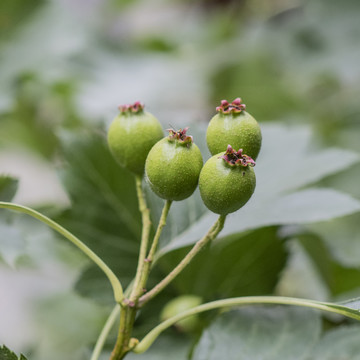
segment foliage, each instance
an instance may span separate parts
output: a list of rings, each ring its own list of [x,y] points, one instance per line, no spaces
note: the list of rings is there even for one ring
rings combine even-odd
[[[0,45],[4,78],[0,86],[0,201],[11,201],[24,180],[2,169],[1,153],[19,148],[41,156],[53,170],[54,165],[71,204],[65,208],[56,204],[34,204],[37,208],[67,228],[104,259],[126,288],[135,273],[142,220],[137,207],[135,183],[130,173],[116,165],[106,146],[105,129],[113,117],[118,103],[142,99],[167,126],[188,126],[206,161],[205,124],[221,99],[242,96],[250,112],[261,124],[264,143],[256,166],[257,188],[248,205],[228,218],[220,237],[210,246],[206,247],[181,275],[154,300],[147,303],[135,322],[134,335],[140,339],[160,322],[161,309],[170,299],[183,294],[198,294],[206,301],[238,296],[271,295],[307,297],[324,301],[336,301],[360,296],[360,286],[358,226],[360,209],[358,180],[359,172],[359,71],[358,2],[354,0],[339,2],[325,0],[291,2],[244,1],[220,8],[213,2],[203,1],[197,10],[186,1],[157,5],[138,0],[116,5],[112,0],[88,9],[88,16],[79,15],[85,8],[69,7],[61,2],[30,1],[25,7],[17,1],[2,3],[8,21],[0,21],[3,30]],[[63,279],[71,273],[71,287],[63,288],[60,280],[56,295],[42,292],[26,309],[33,316],[24,318],[34,329],[30,344],[19,343],[16,350],[39,360],[62,358],[72,360],[87,359],[113,302],[112,290],[103,274],[57,235],[33,221],[0,209],[0,275],[15,274],[24,282],[24,274],[35,269],[49,269],[48,264],[64,262]],[[201,315],[202,327],[196,334],[181,334],[170,328],[143,354],[129,354],[128,359],[166,359],[170,354],[179,360],[225,358],[331,360],[357,358],[359,350],[359,326],[351,321],[306,310],[276,306],[251,307],[222,312],[214,311]],[[149,282],[150,289],[171,270],[216,219],[206,208],[197,190],[189,199],[172,205]],[[145,188],[154,226],[158,223],[163,203]],[[108,358],[116,337],[115,329],[107,339],[102,359]],[[19,359],[9,349],[1,347],[0,359]],[[7,329],[7,321],[0,323],[0,342]],[[36,181],[41,192],[42,178],[40,173]],[[46,270],[54,282],[59,278]],[[143,16],[151,11],[151,19]]]
[[[5,346],[1,346],[0,349],[0,359],[3,360],[26,360],[26,359],[21,353],[20,358],[17,357],[15,353],[14,353]]]

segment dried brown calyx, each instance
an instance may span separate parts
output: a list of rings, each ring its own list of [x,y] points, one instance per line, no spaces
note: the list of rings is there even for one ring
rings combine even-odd
[[[242,99],[241,98],[237,98],[232,102],[230,103],[226,100],[222,100],[220,106],[216,107],[216,111],[221,113],[224,114],[228,114],[233,113],[231,114],[236,114],[240,113],[246,109],[246,105],[242,103]]]
[[[245,154],[243,154],[243,149],[238,149],[240,150],[236,152],[231,146],[232,145],[228,145],[227,149],[224,155],[223,155],[218,158],[222,158],[229,166],[241,166],[245,167],[250,166],[255,166],[255,161],[249,156]]]

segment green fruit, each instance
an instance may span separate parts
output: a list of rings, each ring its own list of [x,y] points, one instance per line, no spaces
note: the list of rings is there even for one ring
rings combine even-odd
[[[254,160],[248,156],[243,154],[241,149],[236,153],[229,144],[226,152],[220,153],[210,158],[205,164],[200,174],[199,183],[200,194],[204,203],[209,209],[215,213],[223,215],[236,211],[246,204],[252,195],[255,189],[256,181],[254,170],[252,168],[255,164]]]
[[[199,305],[202,303],[201,297],[194,295],[182,295],[172,300],[166,304],[161,313],[161,321],[164,321],[180,313],[190,309]],[[177,322],[174,326],[179,330],[185,332],[190,332],[196,330],[198,326],[199,322],[199,315],[193,315]]]
[[[203,163],[202,155],[199,149],[193,142],[192,136],[186,136],[187,127],[183,130],[175,131],[169,129],[170,135],[156,143],[151,150],[147,158],[145,168],[146,178],[151,188],[158,196],[167,200],[172,200],[179,201],[188,197],[193,193],[197,186],[199,176]]]
[[[160,122],[151,114],[143,111],[144,106],[140,102],[136,102],[132,105],[127,105],[119,107],[121,113],[113,120],[108,132],[108,144],[111,152],[117,162],[121,165],[135,174],[139,175],[143,175],[146,158],[153,145],[163,137],[163,131]]]
[[[208,126],[206,137],[208,147],[212,155],[225,151],[229,144],[236,149],[243,149],[244,153],[247,154],[256,160],[261,148],[262,137],[260,127],[256,120],[251,115],[245,111],[245,104],[241,104],[241,99],[237,97],[230,105],[226,100],[222,100],[221,105],[215,109],[219,112],[211,120]]]

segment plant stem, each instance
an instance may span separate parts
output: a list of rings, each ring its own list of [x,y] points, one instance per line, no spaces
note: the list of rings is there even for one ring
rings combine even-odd
[[[119,304],[116,304],[108,318],[98,338],[95,346],[90,360],[98,360],[102,350],[107,337],[115,322],[119,314],[120,310],[121,309]]]
[[[139,291],[142,275],[144,270],[146,254],[148,247],[151,226],[150,211],[147,206],[146,199],[142,187],[142,176],[136,176],[136,186],[139,205],[139,209],[141,213],[142,217],[142,231],[140,248],[137,269],[135,278],[132,290],[130,297],[130,301],[137,301],[136,297],[141,295],[137,295]]]
[[[97,360],[100,355],[104,345],[106,339],[116,320],[119,314],[122,310],[121,306],[118,305],[120,304],[116,304],[109,316],[99,336],[93,351],[92,356],[90,360]],[[131,281],[124,293],[124,297],[126,298],[129,294],[133,285],[133,281]]]
[[[167,217],[171,206],[172,202],[171,200],[167,200],[163,208],[161,216],[159,222],[158,227],[153,240],[149,253],[147,257],[147,261],[151,263],[154,259],[154,256],[158,246],[159,241],[162,231],[163,228],[166,224]]]
[[[134,324],[137,309],[133,306],[129,306],[129,304],[125,306],[123,305],[120,312],[120,320],[118,334],[115,346],[110,356],[110,360],[120,360],[124,358],[124,357],[131,349],[129,345],[132,331]]]
[[[17,204],[5,202],[0,202],[0,208],[4,208],[9,209],[29,215],[39,220],[47,225],[62,235],[76,246],[94,262],[105,274],[108,278],[112,286],[116,303],[120,303],[124,300],[123,290],[120,282],[116,276],[109,267],[105,264],[103,260],[99,257],[79,239],[70,232],[54,221],[42,214],[28,207]]]
[[[163,208],[162,212],[156,232],[152,242],[151,247],[147,256],[144,260],[144,266],[142,270],[139,286],[135,295],[134,301],[138,302],[139,298],[143,295],[153,262],[155,253],[158,246],[159,241],[162,231],[163,227],[166,225],[166,221],[172,202],[171,200],[167,200]]]
[[[120,360],[131,350],[134,345],[131,344],[131,335],[138,307],[137,306],[138,300],[144,291],[150,270],[153,255],[155,253],[162,229],[165,225],[167,216],[171,205],[171,201],[167,201],[163,209],[162,215],[149,252],[150,257],[146,257],[151,226],[150,215],[149,209],[147,208],[146,201],[142,188],[142,178],[136,176],[137,195],[138,193],[139,206],[142,216],[142,221],[143,225],[141,242],[139,256],[138,265],[134,282],[129,298],[124,300],[122,304],[122,309],[120,315],[120,322],[117,340],[113,351],[110,360]]]
[[[136,353],[142,353],[148,349],[159,335],[165,330],[179,321],[187,317],[203,312],[220,308],[259,304],[269,304],[292,305],[308,307],[330,312],[335,313],[355,319],[360,321],[360,311],[342,305],[305,299],[271,296],[256,296],[254,297],[241,297],[219,300],[207,303],[193,308],[183,312],[161,323],[149,332],[132,350]]]
[[[207,244],[214,239],[223,228],[226,216],[227,215],[220,215],[218,219],[203,238],[196,243],[190,251],[174,269],[161,281],[151,290],[139,299],[139,305],[140,307],[150,300],[165,288],[192,260],[201,250]]]

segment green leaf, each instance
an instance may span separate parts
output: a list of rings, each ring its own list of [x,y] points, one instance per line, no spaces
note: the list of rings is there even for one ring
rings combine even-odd
[[[331,295],[339,299],[348,298],[358,294],[359,290],[360,276],[360,269],[356,266],[350,267],[338,261],[335,251],[329,247],[326,240],[313,233],[299,233],[296,238],[306,251],[308,255],[308,262],[302,264],[303,270],[294,269],[294,278],[288,282],[293,284],[293,289],[295,284],[297,289],[295,293],[286,293],[286,295],[294,296],[309,297],[318,299],[322,299],[313,295],[323,291],[324,296],[322,297],[323,300],[327,298],[325,294]],[[304,252],[300,250],[298,245],[298,251],[293,253],[293,256],[298,257]],[[304,273],[309,275],[306,280]],[[310,284],[314,285],[312,290]],[[312,269],[312,275],[309,274]]]
[[[241,235],[240,234],[227,237],[219,241],[215,241],[213,245],[203,250],[189,266],[173,281],[172,286],[180,293],[198,294],[205,299],[222,298],[236,296],[271,294],[278,280],[279,274],[286,262],[287,255],[282,242],[277,235],[277,227],[260,229]],[[182,258],[189,249],[185,248],[171,252],[159,260],[159,265],[166,275]]]
[[[25,356],[21,354],[19,358],[18,358],[16,354],[10,350],[4,345],[2,346],[0,346],[0,359],[3,360],[27,360]]]
[[[325,301],[329,300],[329,290],[327,282],[325,281],[316,264],[296,238],[287,240],[287,247],[289,251],[289,255],[286,266],[280,276],[280,278],[276,288],[276,294],[282,296],[286,296],[304,298],[310,298],[314,300]],[[327,256],[322,253],[318,256]]]
[[[326,332],[321,338],[321,322],[318,314],[306,309],[277,307],[256,307],[230,311],[220,315],[203,333],[201,338],[195,349],[192,360],[208,360],[221,358],[241,360],[246,359],[259,359],[264,360],[277,359],[318,360],[359,359],[360,343],[359,344],[360,326],[356,325],[338,327]]]
[[[8,41],[9,37],[14,30],[19,28],[25,23],[27,18],[45,1],[43,0],[30,0],[24,3],[23,1],[19,0],[15,0],[11,1],[4,1],[0,3],[0,12],[5,20],[0,23],[0,41]]]
[[[77,134],[64,134],[62,138],[64,155],[67,165],[60,175],[71,200],[72,206],[60,216],[57,220],[89,246],[97,255],[101,257],[119,277],[124,287],[130,282],[135,273],[136,268],[141,229],[141,221],[137,201],[135,186],[135,181],[132,175],[115,163],[109,151],[103,134],[92,132]],[[100,286],[102,292],[99,292],[100,283],[107,279],[91,265],[84,273],[77,286],[82,294],[93,296],[102,301],[113,302],[111,290],[106,284]]]
[[[353,326],[341,327],[328,331],[315,347],[312,353],[308,358],[308,360],[336,360],[340,359],[349,360],[355,360],[360,358],[360,344],[359,340],[360,334],[360,326],[354,325]]]
[[[252,359],[257,360],[306,359],[311,349],[319,338],[321,331],[321,323],[319,315],[311,310],[296,308],[274,307],[251,307],[227,312],[223,314],[205,330],[193,354],[192,360],[201,360],[224,359],[233,360]]]
[[[142,354],[137,354],[131,353],[125,358],[131,360],[167,360],[171,357],[171,359],[176,360],[187,360],[190,350],[191,340],[180,334],[172,335],[168,334],[163,336],[159,338],[149,350]],[[171,351],[171,356],[170,355],[169,351]]]
[[[41,341],[36,348],[36,352],[33,357],[40,360],[47,359],[50,353],[53,360],[67,359],[71,360],[86,359],[87,350],[86,346],[92,346],[96,339],[105,321],[108,314],[108,310],[98,305],[92,301],[72,293],[62,293],[47,299],[43,299],[35,305],[34,315],[38,325],[34,330]]]
[[[263,146],[255,169],[257,180],[255,192],[249,203],[237,212],[228,216],[221,236],[223,236],[271,225],[301,224],[327,220],[353,213],[360,210],[360,202],[350,196],[331,189],[314,188],[302,190],[297,190],[322,179],[326,176],[347,168],[359,160],[358,155],[352,152],[338,149],[310,150],[311,133],[307,127],[287,127],[279,125],[266,125],[261,127],[263,132]],[[205,212],[200,220],[174,238],[161,250],[162,254],[175,249],[195,243],[216,219],[216,214]],[[309,167],[309,162],[316,165]],[[338,166],[333,166],[334,162]]]
[[[0,201],[11,201],[15,194],[17,190],[18,184],[18,180],[12,177],[4,175],[0,175]]]
[[[26,253],[26,243],[23,235],[21,231],[18,226],[19,222],[17,219],[12,216],[7,219],[2,216],[0,219],[0,256],[5,262],[7,264],[12,267],[15,267],[18,258]]]
[[[360,214],[354,214],[341,219],[335,219],[330,222],[324,222],[316,224],[307,225],[307,229],[321,237],[330,249],[338,262],[347,267],[358,267],[360,264],[360,243],[359,224]]]

